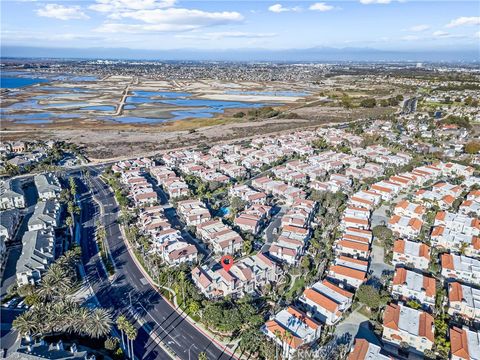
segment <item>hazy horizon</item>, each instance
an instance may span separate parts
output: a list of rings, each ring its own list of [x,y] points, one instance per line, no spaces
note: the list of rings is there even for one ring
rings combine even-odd
[[[418,50],[407,51],[397,50],[386,50],[371,48],[360,48],[346,47],[342,48],[322,47],[299,49],[270,50],[266,49],[213,49],[205,51],[197,49],[169,49],[161,50],[114,48],[65,48],[43,47],[9,46],[1,46],[2,58],[40,58],[63,59],[100,59],[178,61],[257,61],[300,62],[304,61],[313,62],[338,61],[381,62],[389,61],[412,62],[479,62],[479,51],[466,49],[422,51]]]
[[[304,1],[233,1],[227,0],[209,1],[153,0],[90,0],[76,1],[14,0],[2,3],[2,47],[7,53],[13,49],[18,53],[22,49],[71,49],[77,53],[82,49],[115,49],[124,49],[125,53],[121,57],[130,57],[133,51],[179,52],[184,51],[202,53],[230,51],[277,53],[323,48],[352,49],[370,49],[376,52],[389,52],[401,54],[439,53],[468,52],[468,60],[473,56],[480,57],[480,12],[477,1],[416,1],[394,0]],[[422,55],[419,60],[428,58]]]

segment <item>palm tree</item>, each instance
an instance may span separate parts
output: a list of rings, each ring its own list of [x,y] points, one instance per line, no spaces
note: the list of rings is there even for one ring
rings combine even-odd
[[[124,332],[126,329],[128,321],[124,315],[121,315],[117,318],[116,323],[117,327],[120,331],[121,333],[122,345],[123,349],[126,349],[124,337]]]
[[[126,335],[129,341],[130,345],[130,351],[131,353],[129,355],[131,359],[134,359],[134,353],[133,342],[136,338],[138,334],[138,330],[135,328],[133,324],[129,323],[128,322],[128,327],[126,333]]]
[[[104,226],[102,226],[100,222],[97,222],[97,227],[96,232],[97,242],[100,242],[102,246],[102,250],[105,255],[107,254],[106,249],[106,240],[107,234]]]
[[[73,223],[74,225],[73,218],[71,216],[67,216],[65,220],[65,225],[69,227],[70,235],[70,236],[73,240]]]
[[[277,328],[274,332],[274,334],[277,339],[281,339],[282,336],[280,331]],[[278,360],[278,347],[276,341],[275,344],[275,349],[276,351],[275,360]]]
[[[53,279],[44,278],[42,281],[41,286],[38,291],[39,296],[46,301],[48,301],[52,299],[57,293],[57,285]]]
[[[68,201],[67,208],[67,210],[70,215],[73,219],[75,219],[75,215],[77,215],[80,213],[80,209],[79,207],[75,205],[74,201]]]
[[[48,299],[59,296],[63,297],[71,290],[72,286],[72,280],[63,267],[58,263],[53,263],[50,267],[44,276],[41,284],[40,291],[39,290],[40,295],[45,294],[44,298]]]
[[[289,331],[287,330],[284,335],[284,339],[286,343],[285,350],[285,358],[288,358],[288,350],[290,346],[291,342],[293,338],[293,334]]]
[[[13,328],[19,332],[23,336],[27,336],[29,337],[36,334],[39,329],[39,323],[36,318],[34,312],[30,311],[27,311],[14,319],[12,324]]]
[[[179,279],[181,284],[182,294],[182,305],[185,305],[185,293],[184,289],[185,285],[185,273],[182,271],[180,271],[179,274]]]
[[[208,360],[208,358],[206,352],[202,351],[203,352],[199,353],[198,358],[198,360]]]
[[[111,331],[112,325],[113,323],[111,313],[107,310],[102,308],[98,308],[90,312],[90,317],[89,315],[87,334],[91,337],[97,338],[108,335]]]
[[[75,199],[77,192],[77,187],[74,176],[69,178],[70,192],[74,199]]]

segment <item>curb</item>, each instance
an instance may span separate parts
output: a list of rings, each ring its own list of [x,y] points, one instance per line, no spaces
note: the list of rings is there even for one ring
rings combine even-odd
[[[122,240],[126,247],[129,254],[133,260],[136,266],[144,276],[148,282],[162,298],[165,301],[169,304],[173,311],[174,311],[187,321],[198,331],[214,343],[217,348],[228,354],[232,358],[238,360],[239,358],[232,353],[227,347],[228,346],[222,344],[217,340],[213,338],[201,328],[197,326],[195,322],[183,311],[180,314],[176,309],[177,307],[166,298],[162,294],[159,290],[159,286],[157,285],[139,262],[135,254],[132,250],[132,247],[129,241],[125,235],[124,229],[123,225],[119,224],[120,229],[122,234]],[[114,196],[113,198],[115,203],[119,206]],[[107,185],[112,193],[111,187]],[[101,178],[99,179],[105,183]]]
[[[213,338],[201,328],[197,326],[195,322],[182,310],[182,312],[178,312],[176,309],[177,307],[165,297],[162,294],[159,290],[159,286],[157,285],[139,262],[132,250],[131,245],[126,237],[122,236],[125,244],[130,255],[138,268],[150,284],[157,292],[162,298],[165,301],[171,306],[173,310],[186,320],[194,327],[211,341],[216,344],[219,349],[226,353],[234,359],[240,359],[232,353],[227,347],[227,346],[222,344],[217,340]],[[120,226],[123,236],[124,234],[123,226]]]

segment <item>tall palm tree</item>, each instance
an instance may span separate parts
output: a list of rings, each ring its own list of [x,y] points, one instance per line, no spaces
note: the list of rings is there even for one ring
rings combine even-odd
[[[74,199],[76,197],[77,191],[77,186],[74,177],[70,177],[69,180],[70,192]]]
[[[68,201],[67,208],[67,210],[70,215],[74,220],[76,215],[80,214],[80,209],[79,207],[75,205],[74,201]]]
[[[117,327],[120,331],[121,333],[122,345],[123,349],[126,349],[125,341],[124,337],[124,333],[126,329],[128,321],[124,315],[121,315],[117,318],[116,323]]]
[[[50,278],[44,278],[41,283],[41,285],[38,291],[39,296],[46,301],[49,301],[55,297],[57,293],[57,285],[54,279]]]
[[[277,328],[274,332],[274,334],[277,339],[281,339],[281,333]],[[278,349],[277,342],[275,342],[275,349],[276,351],[275,360],[278,360]]]
[[[130,359],[134,360],[134,353],[133,342],[136,338],[138,334],[138,330],[134,327],[134,325],[129,322],[128,325],[126,333],[126,335],[129,341],[130,354],[129,355]]]
[[[90,312],[88,323],[88,327],[87,334],[91,337],[97,338],[108,335],[111,331],[112,325],[113,323],[111,313],[107,310],[102,308],[98,308]]]
[[[182,304],[185,305],[185,289],[184,291],[185,285],[185,273],[182,271],[180,271],[179,274],[179,279],[181,284],[182,294]]]

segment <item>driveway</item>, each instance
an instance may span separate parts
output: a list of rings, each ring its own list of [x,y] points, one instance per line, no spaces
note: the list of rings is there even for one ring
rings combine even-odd
[[[279,212],[273,216],[268,226],[267,227],[264,232],[264,236],[265,242],[263,246],[262,247],[262,252],[267,252],[270,246],[270,245],[276,237],[273,233],[274,230],[279,228],[281,224],[281,222],[283,215],[287,212],[289,208],[287,206],[283,205],[280,208]]]
[[[370,270],[373,276],[379,279],[381,279],[383,272],[388,271],[394,271],[394,266],[384,263],[384,250],[383,246],[377,245],[373,242],[372,249],[370,259],[371,260],[370,265]]]
[[[380,225],[385,225],[387,224],[389,219],[386,214],[386,211],[389,207],[385,205],[381,205],[381,206],[373,211],[371,218],[371,227],[373,228]]]
[[[369,319],[365,316],[361,314],[357,311],[353,311],[349,316],[337,325],[334,334],[338,340],[342,343],[348,342],[351,346],[353,343],[355,338],[359,338],[366,339],[370,342],[375,344],[379,344],[379,342],[373,331],[369,326]]]

